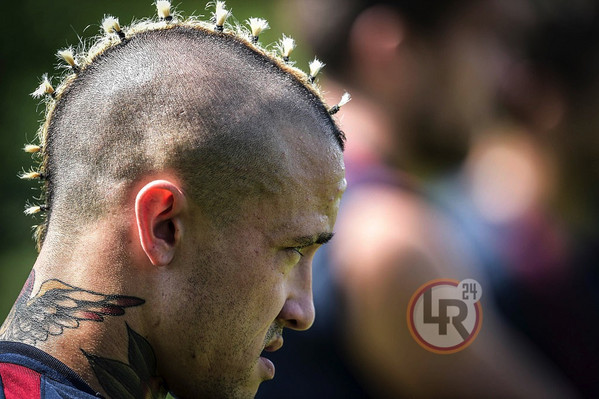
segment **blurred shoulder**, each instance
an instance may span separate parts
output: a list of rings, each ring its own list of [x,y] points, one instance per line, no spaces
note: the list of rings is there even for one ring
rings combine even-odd
[[[418,281],[429,278],[460,278],[472,273],[473,264],[467,244],[461,239],[455,228],[444,214],[434,207],[426,197],[412,190],[394,186],[373,184],[360,186],[353,190],[344,202],[340,211],[333,248],[333,258],[337,275],[343,280],[347,278],[355,279],[364,283],[366,279],[376,279],[389,277],[389,273],[406,277],[415,273],[419,275]]]

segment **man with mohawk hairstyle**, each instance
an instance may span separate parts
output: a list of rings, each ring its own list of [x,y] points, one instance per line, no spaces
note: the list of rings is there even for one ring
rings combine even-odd
[[[261,382],[274,378],[274,364],[262,354],[280,349],[283,329],[306,330],[314,320],[311,281],[311,261],[317,249],[331,239],[339,201],[345,187],[343,152],[344,138],[330,116],[341,104],[327,108],[313,80],[321,65],[312,65],[310,76],[288,64],[289,37],[282,48],[284,60],[257,45],[259,33],[268,26],[265,20],[249,19],[250,31],[234,30],[225,22],[230,13],[219,1],[212,22],[183,18],[172,12],[168,1],[157,1],[158,18],[124,27],[112,16],[103,21],[104,34],[86,53],[60,52],[72,72],[55,89],[47,76],[34,96],[48,95],[46,117],[39,133],[40,144],[29,144],[24,149],[40,160],[40,167],[21,177],[42,182],[41,202],[26,211],[46,217],[39,229],[39,256],[17,301],[0,330],[0,397],[43,398],[162,398],[169,392],[178,397],[253,398]]]

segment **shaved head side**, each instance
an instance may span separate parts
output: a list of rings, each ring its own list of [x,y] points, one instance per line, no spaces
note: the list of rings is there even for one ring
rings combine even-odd
[[[270,58],[233,36],[182,26],[138,33],[122,43],[101,53],[68,84],[57,100],[47,126],[45,174],[49,226],[67,232],[92,220],[123,201],[131,187],[149,174],[170,170],[182,178],[184,188],[214,219],[227,220],[234,218],[237,201],[249,196],[260,196],[278,192],[278,180],[285,177],[284,163],[291,134],[306,135],[305,139],[342,150],[344,139],[319,96],[295,75]]]

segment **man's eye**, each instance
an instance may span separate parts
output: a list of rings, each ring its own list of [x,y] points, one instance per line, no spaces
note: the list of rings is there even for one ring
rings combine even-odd
[[[305,255],[301,252],[303,248],[301,247],[291,247],[287,249],[298,254],[302,257]]]

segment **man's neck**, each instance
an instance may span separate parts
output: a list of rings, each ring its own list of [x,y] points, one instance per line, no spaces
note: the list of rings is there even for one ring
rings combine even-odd
[[[79,374],[91,387],[112,397],[144,397],[151,392],[154,397],[162,397],[167,393],[157,373],[155,357],[151,346],[143,336],[142,308],[146,300],[141,293],[130,295],[125,280],[117,278],[122,274],[121,265],[107,265],[105,270],[116,276],[100,275],[92,271],[99,269],[89,264],[101,262],[101,250],[89,257],[80,257],[81,266],[75,268],[70,259],[56,259],[57,252],[48,250],[42,252],[9,315],[0,329],[0,340],[19,342],[34,346],[55,357]]]

